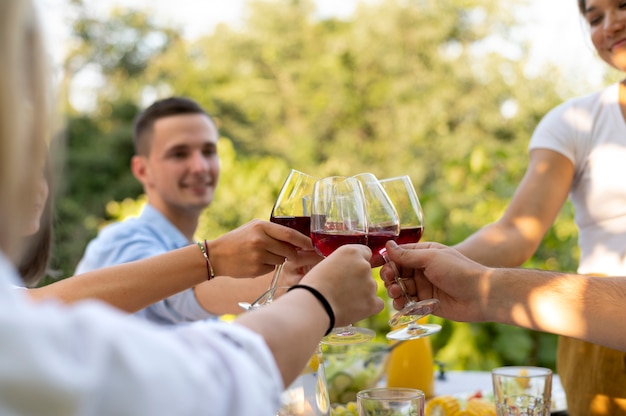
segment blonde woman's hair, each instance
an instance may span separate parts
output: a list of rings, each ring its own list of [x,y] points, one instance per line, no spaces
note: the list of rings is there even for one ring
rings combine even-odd
[[[49,71],[36,12],[32,0],[0,0],[0,250],[16,263],[19,258],[22,238],[22,219],[20,214],[26,211],[25,206],[28,202],[39,172],[32,168],[34,160],[44,157],[48,132],[49,103],[48,82]]]

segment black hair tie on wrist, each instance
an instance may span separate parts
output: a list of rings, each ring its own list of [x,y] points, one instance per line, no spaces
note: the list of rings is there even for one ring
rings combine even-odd
[[[288,292],[294,289],[304,289],[308,291],[316,297],[318,301],[322,304],[329,318],[330,322],[329,327],[324,336],[328,335],[333,329],[335,325],[335,318],[334,313],[331,306],[327,300],[319,291],[312,287],[306,285],[302,285],[298,284],[290,287],[287,291]]]

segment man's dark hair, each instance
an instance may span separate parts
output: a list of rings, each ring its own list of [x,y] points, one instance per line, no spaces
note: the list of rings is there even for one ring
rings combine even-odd
[[[154,124],[158,119],[176,115],[187,114],[203,114],[210,118],[207,112],[197,103],[190,99],[182,97],[170,97],[155,102],[140,113],[139,113],[134,122],[133,139],[135,154],[140,155],[148,155],[150,148],[150,136],[153,130]]]

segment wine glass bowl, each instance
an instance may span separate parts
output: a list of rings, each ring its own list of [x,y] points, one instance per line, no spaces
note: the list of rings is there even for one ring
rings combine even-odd
[[[326,257],[339,247],[346,244],[367,244],[367,221],[361,188],[357,181],[347,177],[334,176],[318,180],[314,186],[311,207],[311,224],[310,231],[313,244],[318,254]]]
[[[272,210],[270,217],[270,221],[294,229],[309,237],[310,229],[310,197],[316,178],[296,170],[292,169],[282,187]]]
[[[382,264],[383,260],[382,255],[386,242],[390,240],[397,240],[400,232],[400,220],[395,208],[378,179],[371,173],[362,173],[354,176],[361,184],[364,193],[367,216],[368,221],[367,244],[372,251],[371,264]]]
[[[344,244],[367,244],[367,236],[368,226],[365,202],[361,185],[357,179],[350,177],[333,176],[315,181],[311,198],[311,238],[317,253],[325,257]],[[329,344],[350,344],[368,341],[375,336],[374,331],[366,328],[348,326],[334,328],[331,333],[322,339],[322,343]]]
[[[416,243],[420,240],[423,234],[424,226],[424,218],[423,211],[416,192],[412,184],[410,177],[405,175],[405,176],[383,179],[379,181],[381,185],[392,202],[398,214],[400,223],[400,231],[398,239],[396,240],[398,244]]]

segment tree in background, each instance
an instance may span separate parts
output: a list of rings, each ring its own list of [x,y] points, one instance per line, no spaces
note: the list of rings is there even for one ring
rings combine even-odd
[[[55,266],[69,276],[87,242],[104,222],[124,217],[142,191],[127,167],[132,153],[130,123],[137,111],[153,98],[174,94],[196,99],[215,117],[223,137],[218,145],[224,167],[215,201],[202,218],[199,233],[203,238],[213,238],[256,217],[267,218],[282,182],[291,166],[319,177],[371,171],[381,178],[409,173],[418,191],[426,214],[425,239],[452,245],[501,214],[525,170],[529,137],[542,115],[562,100],[556,90],[558,71],[549,67],[542,76],[530,80],[523,74],[527,56],[523,45],[504,44],[518,49],[520,58],[512,59],[488,47],[492,38],[508,39],[515,26],[511,4],[486,0],[388,0],[361,4],[350,19],[317,19],[312,0],[258,0],[248,3],[245,25],[235,28],[220,24],[213,34],[191,41],[183,39],[174,28],[159,27],[148,14],[134,10],[117,10],[105,19],[92,17],[83,2],[73,0],[77,16],[74,23],[76,45],[66,59],[66,89],[75,75],[88,68],[102,80],[90,112],[80,111],[67,104],[68,126],[67,171],[59,202]],[[438,358],[455,368],[485,369],[504,364],[525,363],[554,367],[555,337],[502,325],[445,323],[443,332],[433,339]],[[528,266],[573,271],[577,260],[575,228],[568,205]],[[386,331],[386,312],[364,324]]]

